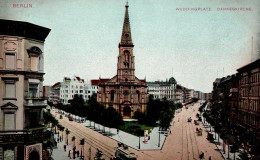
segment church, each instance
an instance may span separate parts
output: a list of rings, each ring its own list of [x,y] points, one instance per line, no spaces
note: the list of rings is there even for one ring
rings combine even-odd
[[[122,115],[124,119],[131,118],[134,116],[134,112],[138,110],[143,113],[146,110],[148,97],[147,90],[147,84],[145,79],[141,80],[135,76],[135,63],[133,51],[134,45],[132,41],[132,37],[130,28],[130,24],[128,10],[129,6],[127,3],[125,6],[125,14],[122,32],[121,41],[118,46],[119,50],[118,60],[117,65],[117,75],[110,79],[103,79],[99,78],[97,98],[97,101],[102,104],[106,107],[114,107]]]

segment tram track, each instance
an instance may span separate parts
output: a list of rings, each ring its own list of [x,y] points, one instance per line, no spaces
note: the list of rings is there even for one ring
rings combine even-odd
[[[115,149],[112,150],[110,146],[106,147],[108,146],[104,144],[106,143],[102,143],[102,144],[98,142],[98,141],[91,138],[86,135],[88,134],[83,135],[82,132],[78,131],[80,130],[76,130],[78,128],[76,128],[74,126],[75,130],[71,130],[75,135],[81,139],[81,138],[85,138],[86,140],[85,142],[91,146],[92,147],[96,149],[98,149],[102,151],[104,155],[105,155],[109,158],[115,153]],[[70,126],[66,128],[73,128],[73,125],[63,124],[64,128],[66,126]]]
[[[187,123],[187,118],[190,117],[194,117],[191,115],[195,113],[189,108],[187,111],[185,118],[186,116],[186,123],[185,121],[186,126],[185,126],[187,130],[186,132],[187,146],[188,160],[191,159],[195,160],[198,159],[199,159],[199,151],[198,144],[196,136],[196,133],[194,131],[194,127],[192,123],[188,122]],[[190,140],[190,144],[189,142]]]
[[[76,136],[81,139],[81,138],[85,138],[85,142],[93,148],[101,150],[103,153],[107,158],[111,158],[111,154],[112,156],[115,152],[115,149],[113,149],[113,146],[106,145],[105,143],[99,140],[92,136],[84,129],[73,125],[69,123],[65,122],[65,120],[62,120],[58,119],[59,122],[65,127],[70,129],[73,134],[74,132],[75,136]],[[84,151],[86,151],[87,150],[85,148]],[[84,152],[86,153],[88,152]]]

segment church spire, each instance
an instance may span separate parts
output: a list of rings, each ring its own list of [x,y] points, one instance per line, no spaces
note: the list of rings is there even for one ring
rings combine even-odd
[[[131,35],[130,24],[129,20],[128,7],[129,7],[128,2],[126,2],[125,9],[125,14],[123,26],[122,32],[120,45],[133,45]]]

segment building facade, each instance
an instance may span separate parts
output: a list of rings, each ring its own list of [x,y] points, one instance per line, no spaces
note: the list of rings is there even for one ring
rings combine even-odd
[[[172,76],[169,80],[170,81],[166,80],[164,83],[163,81],[147,82],[148,90],[148,94],[153,96],[154,99],[161,99],[165,98],[170,101],[174,101],[175,99],[175,91],[177,82],[176,81]]]
[[[60,99],[61,103],[66,104],[70,104],[70,102],[73,98],[75,94],[79,95],[81,97],[85,100],[85,85],[84,80],[77,76],[74,76],[72,79],[68,77],[64,77],[63,82],[61,82],[60,93]]]
[[[114,107],[118,112],[122,114],[123,118],[129,118],[133,117],[135,111],[139,110],[139,111],[143,112],[146,110],[147,102],[147,85],[145,80],[139,80],[135,75],[135,63],[133,51],[134,46],[132,40],[128,10],[129,5],[125,5],[125,14],[123,28],[122,32],[121,41],[118,46],[119,50],[119,53],[117,65],[117,75],[110,79],[109,80],[100,78],[98,84],[98,90],[97,101],[107,107]]]
[[[254,144],[258,144],[258,146],[254,146],[254,147],[259,148],[260,136],[260,59],[257,60],[243,67],[238,69],[239,83],[239,92],[238,113],[238,120],[241,125],[249,131],[249,138],[250,136],[249,142],[252,146]]]
[[[260,59],[238,69],[236,74],[221,78],[217,78],[213,84],[213,89],[211,98],[212,103],[212,107],[216,110],[221,110],[228,115],[228,119],[227,123],[230,123],[233,127],[232,133],[239,134],[239,141],[244,144],[244,148],[248,150],[252,154],[259,156],[259,154],[256,149],[259,148],[260,136],[259,138],[260,120],[259,122],[260,111]]]
[[[44,136],[44,132],[36,134],[28,130],[28,129],[42,126],[42,108],[47,107],[47,100],[43,95],[43,82],[44,68],[43,64],[44,56],[44,42],[50,31],[50,29],[29,23],[25,22],[5,20],[0,20],[0,98],[0,159],[27,159],[32,158],[36,160],[42,158],[42,141],[45,140],[38,137],[40,136]]]

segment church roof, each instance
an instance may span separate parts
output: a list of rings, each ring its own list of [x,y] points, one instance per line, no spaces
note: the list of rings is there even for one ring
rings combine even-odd
[[[130,23],[129,19],[128,8],[129,7],[127,3],[125,6],[125,14],[123,26],[122,32],[120,45],[133,45],[131,35]]]
[[[91,85],[98,85],[100,81],[102,83],[103,83],[111,79],[99,79],[97,80],[91,80]]]

